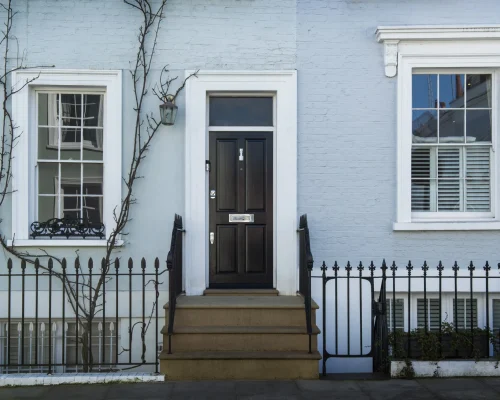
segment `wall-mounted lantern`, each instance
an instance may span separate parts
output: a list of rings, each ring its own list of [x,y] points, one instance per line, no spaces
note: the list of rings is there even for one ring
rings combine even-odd
[[[159,106],[160,108],[161,123],[169,126],[174,125],[178,108],[175,104],[175,97],[172,95],[167,95],[165,98],[165,102]]]

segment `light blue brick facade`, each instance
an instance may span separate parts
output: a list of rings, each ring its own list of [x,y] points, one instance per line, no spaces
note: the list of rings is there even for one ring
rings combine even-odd
[[[500,231],[394,232],[392,226],[396,218],[396,100],[396,79],[384,76],[383,45],[376,42],[375,31],[379,25],[496,24],[500,10],[500,1],[491,0],[169,0],[158,41],[152,76],[157,79],[162,66],[168,64],[172,74],[183,77],[186,70],[298,70],[298,215],[308,213],[311,234],[311,244],[317,267],[323,259],[330,265],[337,259],[343,266],[347,260],[380,263],[383,258],[403,264],[410,260],[420,263],[427,260],[432,266],[442,259],[448,268],[455,259],[461,266],[471,261],[500,260]],[[127,173],[133,142],[134,119],[132,85],[128,70],[135,59],[137,29],[140,23],[140,15],[120,0],[16,0],[14,7],[19,11],[14,28],[20,48],[27,50],[27,62],[31,65],[53,64],[59,69],[123,69],[123,174]],[[145,178],[136,183],[137,204],[132,207],[132,220],[128,226],[127,243],[116,255],[166,259],[174,213],[184,214],[184,161],[185,97],[183,93],[178,101],[179,115],[175,126],[161,128],[140,171]],[[8,201],[0,211],[2,219],[1,232],[9,239],[11,234],[11,205]],[[74,257],[76,248],[53,248],[49,251],[60,256]],[[103,254],[102,249],[80,249],[81,256]],[[146,104],[153,112],[157,112],[158,101],[152,95]]]

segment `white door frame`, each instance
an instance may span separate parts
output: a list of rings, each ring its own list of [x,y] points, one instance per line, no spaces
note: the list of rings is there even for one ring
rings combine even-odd
[[[201,295],[208,285],[209,252],[208,243],[208,175],[205,169],[205,162],[208,158],[208,133],[207,106],[208,94],[218,92],[267,92],[276,94],[276,114],[274,163],[275,167],[274,192],[274,285],[282,295],[295,295],[298,287],[297,187],[297,71],[199,71],[197,76],[188,80],[186,86],[185,167],[185,228],[184,287],[187,295]],[[195,71],[185,71],[187,76]]]

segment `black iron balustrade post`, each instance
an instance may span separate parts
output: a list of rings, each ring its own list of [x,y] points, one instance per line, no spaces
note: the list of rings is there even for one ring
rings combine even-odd
[[[326,266],[325,260],[320,268],[322,272],[322,341],[323,347],[322,368],[322,372],[323,376],[326,376],[326,318],[326,284],[327,280],[326,275],[327,266]]]
[[[350,273],[352,269],[352,268],[349,261],[348,260],[347,265],[345,268],[347,272],[347,354],[349,357],[350,353]]]
[[[381,315],[379,315],[380,321],[380,333],[379,337],[381,350],[380,352],[379,367],[380,369],[382,367],[384,372],[387,372],[388,364],[389,345],[388,340],[387,314],[387,284],[386,286],[387,277],[386,275],[387,267],[384,261],[381,267],[382,273],[382,283],[380,300],[381,304]],[[395,304],[392,306],[395,307]]]
[[[359,303],[360,323],[360,354],[363,354],[363,328],[362,307],[362,272],[364,268],[361,261],[360,262],[357,268],[359,272]]]
[[[62,271],[62,359],[63,373],[66,372],[66,331],[65,324],[66,326],[65,315],[66,291],[66,274],[67,262],[65,258],[63,258],[61,263]]]
[[[442,357],[442,320],[441,322],[442,314],[442,272],[444,268],[441,261],[439,261],[439,263],[437,267],[439,279],[439,349],[440,357]]]
[[[471,344],[471,357],[475,356],[474,355],[474,322],[473,313],[474,309],[473,304],[473,271],[475,270],[475,266],[474,266],[472,261],[470,261],[470,263],[468,267],[468,269],[470,273],[470,322]],[[466,308],[465,306],[465,310],[466,312]],[[464,302],[465,304],[465,299]]]
[[[368,269],[370,272],[370,282],[371,284],[370,295],[372,302],[374,301],[374,272],[376,268],[372,260],[369,265]],[[373,351],[374,347],[374,340],[375,324],[375,320],[373,317],[373,304],[372,305],[372,317],[370,318],[370,322],[371,326],[370,327],[372,335],[371,347],[371,351]],[[386,264],[385,263],[385,260],[384,260],[382,265]]]
[[[407,358],[409,359],[411,356],[411,306],[410,308],[411,300],[411,273],[413,269],[413,267],[411,263],[411,261],[409,261],[407,266],[406,267],[406,268],[408,272],[408,318],[407,347]]]
[[[335,355],[338,355],[338,272],[340,268],[336,260],[333,267],[334,273],[335,297]],[[325,294],[326,286],[327,281],[325,276],[323,280],[324,283],[323,308],[326,309],[326,292]],[[326,322],[324,319],[323,324],[323,328],[325,332],[326,329]],[[325,333],[322,334],[325,335]]]
[[[396,309],[395,311],[396,305],[396,272],[398,267],[397,266],[394,260],[390,268],[390,269],[392,273],[393,289],[393,294],[392,298],[393,302],[392,307],[392,322],[393,330],[394,332],[396,328],[395,324],[396,318]],[[385,263],[385,258],[383,263],[384,265]],[[396,335],[394,335],[394,338],[396,338]]]
[[[87,351],[88,363],[88,372],[92,372],[93,365],[94,363],[93,359],[92,346],[92,327],[95,311],[95,307],[92,303],[92,299],[93,295],[92,290],[93,277],[92,273],[93,269],[93,261],[91,257],[88,262],[89,278],[89,311],[87,323],[88,331],[87,329],[88,339],[88,347]]]
[[[454,272],[454,318],[455,332],[458,333],[458,299],[457,276],[459,268],[459,267],[456,261],[455,262],[452,268]],[[458,359],[458,349],[456,349],[456,356]]]
[[[103,256],[101,263],[101,269],[102,291],[102,314],[103,312],[102,319],[102,328],[101,335],[102,339],[101,356],[101,361],[99,367],[100,371],[105,363],[105,359],[106,329],[106,275],[107,269],[106,260]]]
[[[487,336],[488,344],[490,344],[491,337],[490,334],[490,330],[489,309],[489,272],[491,268],[487,260],[483,268],[485,272],[485,284],[486,294],[485,292],[486,300],[486,324]]]
[[[145,288],[146,284],[145,279],[146,261],[145,258],[142,258],[141,262],[142,284],[142,317],[141,338],[143,349],[145,348],[145,325],[146,327],[145,320]],[[146,362],[144,351],[144,350],[141,353],[142,363]]]
[[[49,297],[48,312],[49,339],[49,352],[48,359],[49,363],[48,368],[48,375],[52,375],[52,361],[53,363],[52,356],[52,280],[53,262],[52,258],[49,258],[48,263],[49,285],[48,293]]]
[[[38,333],[39,329],[38,322],[38,308],[39,308],[38,304],[39,300],[38,301],[39,289],[39,263],[37,259],[36,258],[34,266],[35,270],[35,365],[38,365]]]
[[[12,292],[12,260],[9,258],[7,266],[8,272],[8,311],[7,334],[7,372],[11,364],[10,359],[11,361],[11,322]]]
[[[119,275],[119,270],[120,264],[118,256],[115,260],[115,281],[116,279],[115,286],[115,331],[114,329],[115,335],[115,362],[118,363],[118,359],[119,355],[118,350],[118,337],[119,327],[118,323],[119,313],[119,281],[118,283]],[[110,360],[110,363],[112,363],[112,360]]]
[[[21,364],[24,365],[25,363],[24,345],[25,327],[25,279],[26,261],[23,259],[21,262],[22,281],[22,285],[21,316]]]
[[[79,304],[78,306],[79,298],[79,274],[80,264],[78,256],[75,260],[75,299],[75,317],[76,321],[75,334],[75,368],[78,373],[78,368],[79,360],[78,355],[79,351],[79,341],[78,334],[80,329],[79,318]],[[82,349],[82,356],[83,354],[83,347]],[[83,287],[82,290],[83,292]]]
[[[307,263],[307,273],[308,278],[307,283],[308,287],[307,292],[307,305],[306,303],[307,311],[306,315],[307,321],[307,326],[309,350],[309,354],[312,354],[312,298],[311,294],[312,276],[311,278],[313,267],[314,262],[312,257],[309,252]]]
[[[159,372],[158,341],[158,330],[159,332],[158,320],[159,292],[159,283],[158,281],[159,277],[158,273],[159,269],[159,260],[157,257],[154,264],[155,274],[154,290],[155,288],[155,346],[155,373],[158,374]]]
[[[128,262],[129,278],[129,327],[128,331],[129,335],[129,362],[131,365],[132,361],[132,274],[133,262],[132,258],[129,258]]]
[[[428,322],[429,324],[428,315],[428,310],[430,306],[430,304],[428,304],[427,297],[427,272],[429,268],[426,262],[425,260],[424,263],[422,267],[423,272],[424,294],[424,322],[425,324],[424,331],[426,335],[428,332]]]

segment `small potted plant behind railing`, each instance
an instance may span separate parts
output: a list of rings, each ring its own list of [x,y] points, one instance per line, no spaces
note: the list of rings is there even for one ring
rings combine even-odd
[[[486,329],[475,328],[471,331],[470,329],[458,329],[452,324],[443,321],[441,327],[441,331],[437,330],[426,330],[420,328],[412,330],[409,334],[401,330],[395,330],[389,334],[389,341],[391,356],[394,359],[409,359],[427,361],[437,361],[447,359],[472,359],[477,360],[489,357],[490,343],[494,346],[495,354],[498,354],[498,336]]]

